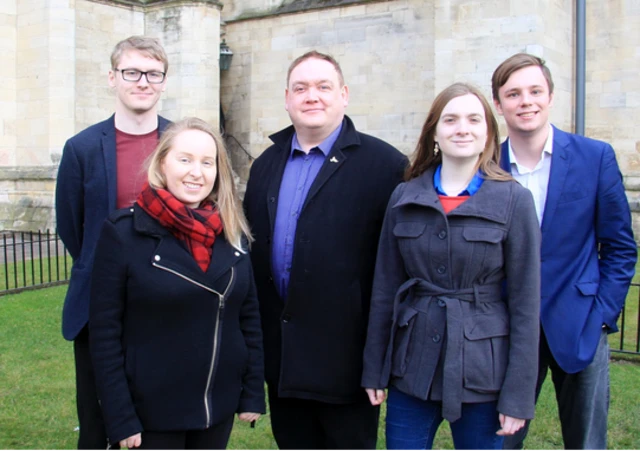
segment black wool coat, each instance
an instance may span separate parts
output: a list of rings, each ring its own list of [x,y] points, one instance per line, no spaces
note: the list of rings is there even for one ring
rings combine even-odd
[[[280,396],[314,400],[330,403],[349,403],[363,399],[365,393],[360,385],[362,362],[377,245],[387,202],[393,190],[401,180],[407,163],[406,157],[390,145],[376,138],[357,132],[351,120],[345,116],[342,130],[311,187],[298,219],[288,295],[286,305],[278,294],[272,276],[271,264],[272,240],[280,185],[295,129],[291,126],[271,136],[274,143],[253,163],[244,201],[245,208],[255,239],[251,253],[256,280],[264,337],[266,377],[268,385],[277,389]]]
[[[106,220],[97,245],[92,277],[90,311],[90,347],[98,392],[109,438],[114,443],[144,430],[173,431],[204,429],[227,419],[236,412],[265,412],[262,337],[254,280],[249,256],[232,247],[222,234],[216,237],[210,267],[203,272],[185,246],[136,204],[131,208],[116,211]]]

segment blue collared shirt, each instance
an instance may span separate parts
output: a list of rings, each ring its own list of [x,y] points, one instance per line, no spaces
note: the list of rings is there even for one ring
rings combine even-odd
[[[291,150],[283,175],[279,192],[272,246],[272,269],[275,285],[282,299],[286,301],[292,262],[297,225],[297,221],[311,186],[337,139],[342,129],[342,124],[333,132],[318,146],[311,149],[307,155],[301,151],[297,138],[297,133],[293,135]]]
[[[484,181],[480,171],[472,178],[465,190],[454,196],[464,196],[466,195],[471,196],[477,192]],[[441,165],[439,165],[434,172],[433,181],[436,192],[440,195],[449,196],[453,196],[445,192],[442,187],[441,180]]]

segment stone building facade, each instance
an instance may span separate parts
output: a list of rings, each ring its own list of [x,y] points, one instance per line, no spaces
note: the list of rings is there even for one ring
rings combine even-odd
[[[509,55],[523,50],[546,58],[557,83],[551,121],[565,130],[574,130],[575,62],[575,2],[566,0],[320,0],[5,0],[0,3],[0,44],[6,59],[0,72],[0,230],[39,230],[54,224],[52,207],[56,168],[66,138],[113,113],[113,97],[106,84],[110,52],[116,41],[133,34],[146,34],[160,38],[170,55],[169,84],[160,106],[161,113],[172,120],[193,114],[217,124],[221,110],[235,168],[241,181],[247,178],[250,162],[269,145],[269,135],[290,123],[284,108],[285,70],[293,59],[311,48],[334,55],[341,63],[351,96],[347,112],[360,130],[386,140],[408,154],[413,150],[429,105],[439,90],[457,80],[475,83],[489,96],[492,70]],[[640,227],[640,142],[635,123],[640,111],[640,4],[637,0],[606,0],[586,3],[586,135],[610,142],[616,150],[639,231]],[[230,70],[220,71],[218,58],[221,35],[234,53]]]

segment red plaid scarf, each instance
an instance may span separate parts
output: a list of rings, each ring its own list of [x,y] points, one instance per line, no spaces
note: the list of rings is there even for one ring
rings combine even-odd
[[[137,202],[143,210],[158,221],[161,225],[167,229],[178,239],[182,241],[193,256],[202,271],[206,272],[211,260],[212,250],[216,236],[223,232],[223,226],[220,215],[213,202],[206,200],[196,209],[190,209],[165,189],[154,189],[146,183],[138,197]]]

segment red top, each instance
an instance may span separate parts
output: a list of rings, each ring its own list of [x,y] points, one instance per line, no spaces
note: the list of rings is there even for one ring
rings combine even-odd
[[[132,205],[141,191],[144,184],[147,180],[146,168],[143,168],[145,159],[153,152],[158,143],[158,134],[157,129],[151,132],[143,135],[132,135],[116,129],[116,173],[117,189],[116,208],[123,208]]]
[[[451,211],[456,208],[467,200],[470,196],[466,195],[460,196],[454,196],[438,195],[439,198],[442,204],[443,209],[447,214]]]

